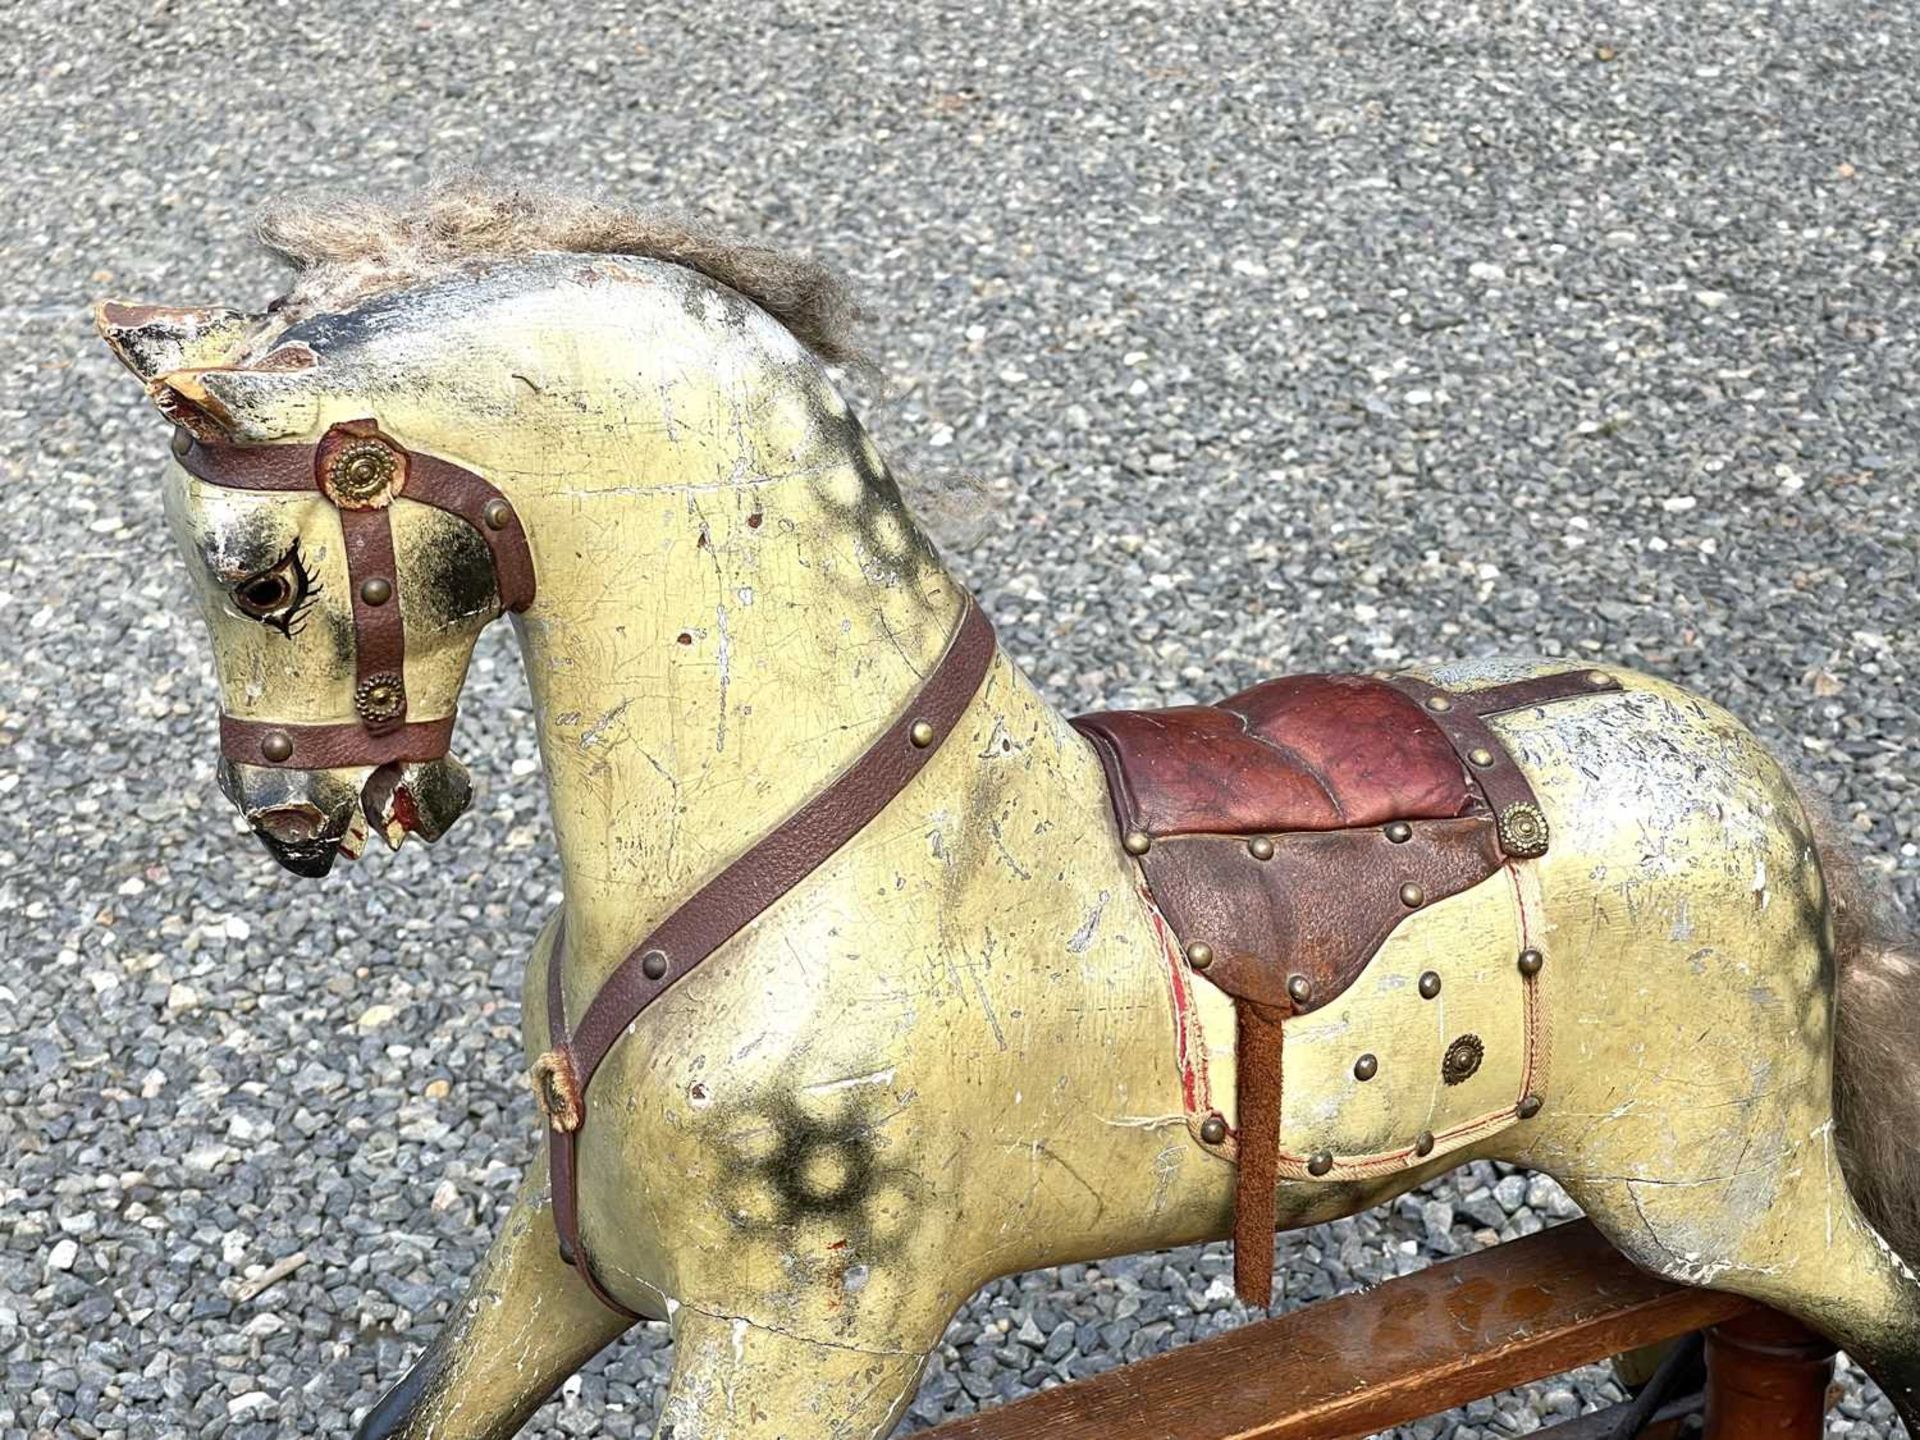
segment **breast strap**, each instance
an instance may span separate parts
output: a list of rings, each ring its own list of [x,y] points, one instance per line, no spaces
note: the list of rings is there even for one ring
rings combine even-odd
[[[651,1004],[848,843],[906,787],[943,743],[978,692],[996,646],[992,626],[969,595],[949,647],[921,688],[884,734],[811,800],[705,884],[643,939],[604,982],[570,1032],[564,1009],[563,938],[558,936],[548,962],[549,1047],[530,1074],[536,1097],[548,1120],[552,1204],[562,1255],[602,1302],[618,1313],[640,1318],[609,1296],[596,1277],[580,1238],[577,1187],[577,1144],[587,1118],[587,1095],[593,1076],[613,1045]]]

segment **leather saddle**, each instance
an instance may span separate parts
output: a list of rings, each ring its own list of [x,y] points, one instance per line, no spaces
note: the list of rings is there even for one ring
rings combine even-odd
[[[1484,720],[1493,713],[1621,688],[1606,672],[1580,670],[1474,690],[1448,690],[1411,677],[1310,675],[1268,681],[1213,705],[1089,714],[1071,721],[1100,755],[1123,840],[1194,970],[1235,999],[1237,1020],[1236,1286],[1247,1303],[1264,1307],[1271,1299],[1273,1208],[1279,1149],[1282,1022],[1335,1000],[1405,917],[1548,849],[1548,825],[1525,775]],[[1217,1115],[1201,1127],[1201,1142],[1224,1146],[1229,1131]]]

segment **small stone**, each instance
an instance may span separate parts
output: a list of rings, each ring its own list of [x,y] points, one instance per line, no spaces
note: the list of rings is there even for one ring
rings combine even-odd
[[[271,1137],[274,1131],[272,1123],[264,1119],[236,1112],[228,1120],[228,1138],[241,1144],[256,1144]]]
[[[274,1403],[272,1397],[261,1391],[250,1391],[228,1401],[227,1406],[228,1414],[231,1419],[242,1420],[270,1409]]]
[[[395,1006],[383,1003],[376,1003],[363,1011],[356,1022],[359,1028],[368,1030],[378,1028],[391,1022],[398,1012]]]
[[[1073,1351],[1077,1326],[1069,1320],[1058,1324],[1049,1332],[1043,1352],[1043,1358],[1049,1362],[1057,1363],[1065,1359]]]
[[[1510,1216],[1525,1207],[1528,1185],[1528,1177],[1519,1173],[1502,1178],[1494,1188],[1494,1196],[1504,1211]]]
[[[183,1162],[188,1169],[202,1173],[210,1173],[231,1164],[239,1158],[239,1152],[233,1147],[223,1142],[211,1142],[189,1149],[183,1158]]]

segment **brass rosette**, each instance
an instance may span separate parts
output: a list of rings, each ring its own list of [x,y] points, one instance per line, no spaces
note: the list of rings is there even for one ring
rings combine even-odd
[[[379,439],[363,438],[344,443],[326,462],[322,483],[329,497],[342,508],[369,509],[387,505],[403,488],[403,470],[393,449]]]
[[[354,700],[356,709],[363,722],[371,726],[394,722],[404,715],[406,707],[406,696],[402,677],[391,673],[381,673],[369,677],[356,688]]]
[[[1529,802],[1521,801],[1508,805],[1498,818],[1497,829],[1501,848],[1507,855],[1520,858],[1532,858],[1545,854],[1548,848],[1548,822],[1539,807]]]
[[[1478,1071],[1485,1057],[1485,1044],[1477,1035],[1469,1033],[1456,1038],[1447,1048],[1442,1060],[1442,1080],[1448,1087],[1462,1083]]]

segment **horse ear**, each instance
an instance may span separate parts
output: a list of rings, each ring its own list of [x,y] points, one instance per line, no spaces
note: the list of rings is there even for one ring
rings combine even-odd
[[[263,317],[224,308],[191,309],[102,301],[93,308],[97,331],[122,364],[147,385],[168,372],[223,364],[238,355],[248,334],[261,324]]]
[[[317,424],[321,402],[310,381],[301,373],[313,365],[312,352],[302,345],[280,347],[254,366],[187,368],[160,375],[148,382],[148,393],[162,414],[204,440],[226,440],[244,443],[266,443],[309,432]]]

